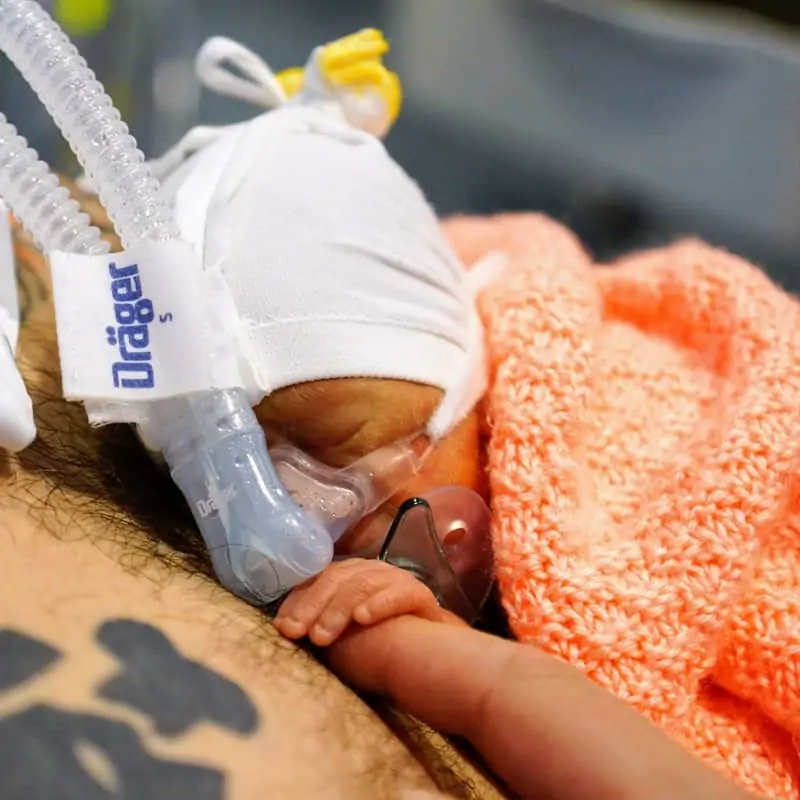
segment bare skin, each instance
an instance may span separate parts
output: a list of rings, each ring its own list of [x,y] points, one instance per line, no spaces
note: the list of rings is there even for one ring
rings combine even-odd
[[[126,484],[124,471],[138,451],[104,453],[113,442],[88,430],[81,410],[60,402],[45,273],[26,274],[28,302],[20,363],[37,403],[40,442],[18,458],[8,458],[0,487],[0,556],[9,568],[0,591],[0,635],[24,656],[14,686],[0,670],[0,738],[9,731],[16,747],[32,739],[38,760],[32,769],[23,746],[9,776],[37,782],[55,770],[54,783],[37,795],[25,783],[13,798],[60,797],[87,797],[62,791],[72,773],[58,768],[64,750],[47,751],[56,730],[71,735],[69,753],[81,752],[80,769],[100,786],[124,785],[133,745],[145,748],[136,785],[171,768],[171,797],[420,797],[440,789],[455,797],[500,796],[446,746],[417,759],[360,701],[294,646],[277,636],[261,616],[214,586],[182,537],[171,550],[142,521],[148,510],[123,503],[132,485],[145,494],[145,483],[172,488],[151,471]],[[333,645],[326,653],[332,667],[353,686],[387,696],[427,723],[470,740],[520,796],[566,798],[691,798],[742,800],[748,796],[707,770],[621,702],[595,687],[576,671],[529,648],[474,632],[435,606],[429,593],[398,569],[356,560],[333,567],[287,599],[284,621],[304,616],[307,631],[336,610],[339,626],[325,624],[311,637]],[[279,392],[258,410],[269,435],[288,437],[328,463],[343,464],[421,427],[439,399],[433,389],[376,382],[332,381]],[[411,493],[453,481],[480,488],[479,428],[473,416],[439,449]],[[344,543],[352,549],[381,528],[379,515]],[[140,663],[162,647],[168,641],[169,667]],[[226,698],[227,717],[212,718],[217,691]],[[161,701],[141,695],[149,680]],[[417,743],[426,739],[414,725],[405,724]],[[127,752],[120,754],[120,729],[127,731]],[[154,502],[170,505],[167,489]],[[99,724],[108,736],[91,738]],[[178,680],[164,687],[164,675]]]
[[[204,573],[206,567],[192,555],[194,535],[179,507],[171,518],[170,484],[139,457],[126,430],[90,431],[83,410],[60,401],[49,283],[43,259],[19,236],[17,247],[24,318],[18,362],[35,401],[39,439],[20,456],[3,456],[0,477],[0,558],[5,566],[0,593],[0,625],[4,662],[22,670],[7,686],[0,668],[0,742],[5,733],[23,751],[3,771],[16,780],[8,797],[89,798],[86,786],[70,789],[72,772],[98,786],[126,785],[125,766],[142,747],[134,788],[150,777],[153,796],[227,797],[410,797],[413,790],[451,797],[496,796],[489,790],[472,791],[482,778],[441,739],[428,740],[420,727],[397,720],[401,738],[323,667],[277,633],[261,614],[222,590]],[[132,697],[139,691],[123,684],[113,699],[101,689],[123,667],[143,680],[148,664],[136,666],[136,642],[150,638],[194,665],[183,675],[151,664],[155,693],[163,701]],[[201,682],[224,683],[236,701],[222,705],[239,709],[240,718],[200,721],[175,735],[162,732],[182,716],[211,712],[213,695]],[[128,482],[170,487],[148,507],[125,507]],[[57,652],[54,664],[27,674],[30,652]],[[113,654],[103,642],[103,631],[117,632],[124,656]],[[344,456],[359,438],[333,437]],[[161,522],[167,539],[175,532],[180,554],[160,541]],[[61,761],[80,744],[78,769]],[[173,697],[183,697],[172,719],[164,719]],[[166,769],[172,781],[169,792],[157,782]],[[54,783],[43,785],[48,769],[56,771]],[[129,468],[142,471],[138,477],[125,474]],[[20,660],[8,661],[13,646]]]

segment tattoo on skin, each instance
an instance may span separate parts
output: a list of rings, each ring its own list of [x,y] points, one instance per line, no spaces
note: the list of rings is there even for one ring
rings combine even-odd
[[[223,800],[224,776],[217,770],[183,761],[161,759],[148,751],[135,730],[127,724],[104,717],[64,710],[48,705],[35,705],[20,712],[0,719],[0,772],[2,776],[2,796],[7,800],[111,800],[118,797],[127,800],[154,800],[158,798],[192,798],[196,800]]]
[[[239,734],[252,734],[258,728],[258,714],[255,707],[239,686],[204,666],[181,655],[161,632],[150,625],[132,620],[113,620],[103,624],[97,634],[97,640],[121,662],[122,670],[100,688],[98,694],[104,699],[131,707],[150,718],[161,735],[170,737],[183,734],[201,722],[210,722]]]
[[[115,717],[62,708],[48,703],[37,703],[0,717],[0,794],[4,800],[153,800],[157,798],[192,798],[196,800],[221,800],[225,795],[225,774],[209,765],[162,757],[143,741],[135,727]],[[210,721],[237,733],[252,733],[260,724],[255,706],[237,685],[210,669],[181,655],[162,632],[150,625],[129,619],[115,619],[100,625],[95,638],[120,661],[121,671],[98,690],[101,697],[133,708],[149,717],[162,737],[181,735],[199,722]],[[36,678],[64,658],[59,651],[47,643],[11,629],[0,629],[0,689],[9,689]]]
[[[18,686],[42,673],[60,659],[61,655],[55,648],[21,633],[8,629],[0,629],[0,691],[5,691]]]

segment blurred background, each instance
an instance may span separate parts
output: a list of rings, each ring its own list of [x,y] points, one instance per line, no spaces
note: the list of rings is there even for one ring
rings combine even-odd
[[[403,113],[387,143],[392,153],[421,184],[440,214],[528,209],[545,211],[574,228],[599,259],[692,233],[757,261],[791,291],[800,291],[800,9],[796,1],[704,2],[657,0],[207,0],[41,0],[62,22],[112,94],[148,157],[160,155],[192,125],[238,121],[254,115],[254,108],[201,91],[193,73],[194,54],[206,37],[222,33],[261,53],[274,69],[303,64],[312,47],[367,26],[382,28],[393,46],[386,62],[402,76],[406,95]],[[51,164],[74,172],[70,156],[51,123],[5,60],[0,71],[0,106]]]

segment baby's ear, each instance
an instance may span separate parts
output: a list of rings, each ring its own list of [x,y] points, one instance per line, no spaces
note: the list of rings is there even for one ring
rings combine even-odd
[[[405,381],[369,378],[353,378],[310,382],[282,389],[267,397],[256,409],[256,414],[269,437],[286,439],[319,460],[332,466],[344,466],[385,445],[423,430],[442,397],[441,391],[432,387]]]

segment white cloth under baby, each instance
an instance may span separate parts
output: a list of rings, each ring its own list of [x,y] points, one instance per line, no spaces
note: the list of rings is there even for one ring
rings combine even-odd
[[[242,358],[248,364],[251,395],[264,396],[280,388],[304,382],[347,377],[375,377],[413,381],[441,388],[446,395],[430,424],[430,434],[441,437],[467,414],[486,387],[482,329],[473,304],[479,273],[471,277],[445,241],[434,213],[419,188],[393,160],[379,140],[336,119],[320,108],[288,105],[224,130],[215,140],[180,166],[164,183],[165,197],[172,203],[183,235],[202,251],[205,269],[220,270],[237,311],[236,333]]]

